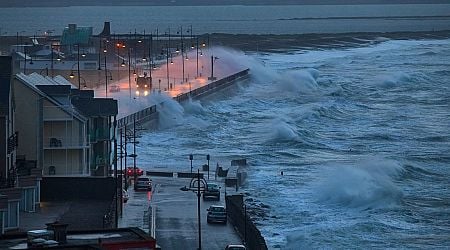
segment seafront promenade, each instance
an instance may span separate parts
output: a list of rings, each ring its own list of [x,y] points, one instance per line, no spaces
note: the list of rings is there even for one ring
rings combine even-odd
[[[119,227],[138,227],[143,229],[155,237],[159,246],[163,249],[198,249],[197,197],[195,193],[190,191],[186,192],[179,189],[182,187],[189,186],[190,178],[163,177],[152,177],[153,191],[144,192],[129,190],[130,200],[124,204],[123,215],[119,221]],[[225,188],[223,183],[218,184],[222,186],[220,201],[204,201],[200,198],[200,209],[202,249],[224,249],[227,244],[241,244],[242,241],[234,229],[232,223],[222,224],[211,224],[206,222],[206,209],[211,205],[225,205],[224,192]],[[152,229],[152,216],[154,216],[153,225],[154,229]]]
[[[218,183],[221,188],[221,197],[220,201],[201,200],[197,205],[197,196],[193,191],[186,192],[179,189],[190,184],[191,178],[163,177],[151,176],[153,187],[152,191],[135,191],[128,187],[129,200],[123,206],[122,214],[119,218],[119,227],[137,227],[146,231],[157,240],[157,244],[163,249],[199,249],[199,243],[202,249],[222,249],[229,244],[241,244],[242,240],[235,230],[232,223],[222,224],[211,224],[206,222],[207,208],[211,205],[220,205],[225,206],[225,182]],[[216,48],[216,56],[204,57],[198,62],[204,73],[196,77],[195,67],[185,69],[186,80],[173,85],[169,80],[165,88],[154,84],[149,92],[142,95],[134,85],[130,85],[127,77],[110,84],[121,87],[119,92],[108,92],[108,97],[118,99],[119,109],[119,120],[141,110],[154,106],[153,112],[157,112],[156,106],[161,106],[161,103],[171,100],[182,102],[187,100],[191,97],[200,97],[214,93],[233,84],[239,79],[248,75],[248,69],[233,57],[233,52],[220,48]],[[165,76],[167,68],[163,64],[151,73],[155,76]],[[95,96],[106,96],[106,86],[101,86],[95,90]],[[199,236],[198,224],[198,204],[200,208],[200,218],[201,236]],[[181,74],[180,69],[173,67],[171,74]],[[161,80],[157,77],[153,80],[159,84]],[[215,64],[214,75],[210,72]],[[173,60],[181,60],[180,57]],[[215,172],[211,171],[212,177]]]

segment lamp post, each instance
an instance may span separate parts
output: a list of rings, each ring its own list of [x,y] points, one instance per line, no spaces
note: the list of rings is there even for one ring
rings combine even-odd
[[[131,98],[131,57],[130,52],[131,46],[128,46],[128,51],[127,49],[128,53],[128,78],[129,92],[130,100]],[[130,31],[130,35],[131,37],[131,33]]]
[[[54,74],[54,58],[53,45],[51,42],[50,46],[51,58],[51,75],[53,78]],[[47,75],[48,77],[48,72]]]
[[[193,155],[191,154],[190,153],[189,158],[191,164],[191,168],[190,172],[192,173],[193,165],[192,167]]]
[[[150,37],[150,41],[148,55],[149,59],[148,60],[149,68],[150,86],[153,87],[152,80],[153,61],[153,32],[151,32]]]
[[[125,122],[124,131],[125,131],[124,136],[124,145],[125,143],[124,150],[124,164],[126,170],[127,168],[127,138],[126,134],[127,130],[127,125]],[[125,175],[125,189],[128,190],[128,177],[126,172]]]
[[[78,82],[78,89],[80,89],[81,85],[80,69],[80,46],[81,45],[77,44],[77,66]]]
[[[122,141],[123,131],[124,130],[120,129],[120,137],[119,141],[120,145],[119,144],[120,153],[119,151],[120,165],[120,180],[119,184],[120,194],[120,207],[121,207],[120,211],[120,215],[122,215],[123,211],[123,195],[122,191],[123,187],[123,168],[122,161],[123,157],[124,157],[122,148],[123,146]]]
[[[196,36],[196,78],[200,77],[199,76],[199,57],[198,59],[199,51],[199,43],[198,36]]]
[[[208,170],[208,181],[209,179],[209,166],[210,156],[208,153],[206,157],[208,164],[207,162]]]
[[[201,209],[201,205],[200,201],[201,193],[205,191],[207,186],[207,184],[206,180],[202,177],[200,178],[199,168],[197,171],[197,175],[192,177],[191,182],[190,180],[189,188],[185,186],[179,189],[182,191],[193,191],[197,196],[197,210],[198,230],[198,248],[196,249],[200,250],[202,249],[201,236],[201,215],[200,213]]]
[[[171,90],[170,89],[170,82],[169,65],[169,57],[170,41],[170,28],[169,26],[168,33],[168,41],[166,47],[167,51],[166,66],[167,85],[167,91]]]
[[[79,70],[77,70],[77,75],[78,89],[81,89],[81,81],[82,79],[84,84],[83,87],[86,88],[87,88],[87,84],[85,79],[82,77],[81,76]],[[73,73],[73,69],[71,69],[71,73],[69,74],[69,78],[73,79],[75,78],[75,74]],[[77,64],[78,63],[74,63],[71,68]]]
[[[105,76],[105,97],[108,97],[108,76],[107,71],[108,73],[107,66],[107,61],[106,63],[107,58],[106,51],[105,53],[104,60]]]
[[[182,69],[182,82],[184,82],[185,78],[185,72],[184,55],[184,48],[183,33],[183,29],[181,25],[180,30],[181,46],[181,53]]]
[[[200,187],[200,177],[199,170],[198,168],[197,175],[197,208],[198,226],[198,249],[201,250],[201,225],[200,208],[201,210],[200,203],[200,198],[201,194]]]
[[[27,58],[27,48],[26,44],[27,46],[27,42],[24,47],[24,74],[26,74],[26,70]]]
[[[107,67],[107,51],[108,53],[107,47],[107,43],[109,41],[105,41],[107,42],[104,44],[103,52],[104,56],[104,63],[105,81],[105,97],[108,97],[108,72],[110,77],[109,80],[112,80],[112,73]],[[99,60],[99,65],[98,70],[101,70],[101,67],[100,62]],[[99,52],[99,58],[100,56],[100,50]]]

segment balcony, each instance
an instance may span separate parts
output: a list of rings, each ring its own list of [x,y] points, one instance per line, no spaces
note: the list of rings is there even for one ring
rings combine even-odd
[[[112,139],[110,137],[109,129],[95,129],[90,131],[89,136],[90,142],[104,141]]]
[[[48,137],[44,138],[44,149],[78,149],[87,148],[88,146],[83,143],[80,139],[81,138],[61,137]]]

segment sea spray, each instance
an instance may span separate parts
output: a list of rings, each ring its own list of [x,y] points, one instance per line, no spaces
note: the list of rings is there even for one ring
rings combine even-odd
[[[282,119],[274,119],[272,122],[270,127],[271,131],[269,139],[274,142],[287,141],[295,141],[299,139],[297,134],[294,128],[285,121]]]
[[[403,168],[394,161],[372,157],[359,162],[355,165],[335,166],[323,170],[324,179],[319,183],[317,188],[318,192],[318,201],[353,208],[359,208],[363,209],[387,207],[398,204],[401,200],[402,196],[402,192],[395,183],[395,178],[398,177]]]
[[[380,87],[389,88],[397,87],[397,86],[408,83],[411,81],[411,77],[409,74],[402,72],[398,72],[394,73],[381,76],[378,78],[377,83]]]
[[[170,97],[164,94],[157,93],[152,96],[157,104],[157,110],[159,114],[159,128],[164,129],[183,124],[184,120],[184,110],[182,106],[178,102],[174,100]]]
[[[267,67],[255,56],[244,54],[243,52],[228,48],[222,47],[213,47],[214,55],[218,57],[217,66],[218,64],[218,70],[221,70],[221,68],[234,69],[235,71],[239,70],[243,68],[249,68],[251,76],[259,82],[263,81],[264,82],[271,81],[278,77],[278,73],[269,67]],[[226,64],[220,64],[220,59],[222,58],[224,62],[230,62]]]
[[[316,81],[319,73],[317,71],[311,70],[302,70],[288,71],[285,73],[280,75],[278,81],[281,89],[285,91],[304,94],[311,94],[315,93],[318,89],[318,85]]]
[[[189,98],[189,100],[183,104],[184,111],[188,114],[204,114],[205,112],[205,110],[199,100],[192,100],[192,98]]]

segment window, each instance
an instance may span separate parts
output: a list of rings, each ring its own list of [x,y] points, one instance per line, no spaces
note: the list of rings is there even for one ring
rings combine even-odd
[[[19,202],[15,201],[12,201],[8,203],[8,210],[5,214],[5,229],[9,229],[18,228],[19,218]]]
[[[36,191],[34,187],[32,188],[27,188],[22,190],[22,198],[20,202],[20,210],[22,211],[29,212],[33,212],[35,211],[36,193],[35,195]]]
[[[37,181],[36,185],[35,200],[35,201],[37,204],[40,203],[40,181]]]
[[[6,214],[2,211],[0,211],[0,235],[3,235],[4,233],[4,214]]]

